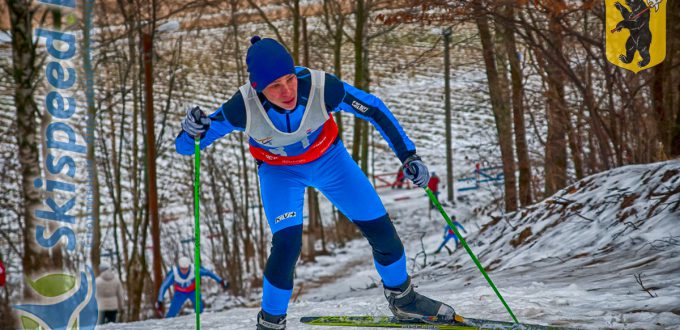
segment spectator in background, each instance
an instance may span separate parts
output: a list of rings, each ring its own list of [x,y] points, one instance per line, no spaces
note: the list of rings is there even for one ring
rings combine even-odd
[[[117,317],[123,308],[123,289],[120,281],[109,265],[103,262],[99,267],[100,273],[96,280],[96,297],[99,309],[99,324],[114,323],[117,321]]]
[[[439,182],[440,184],[440,179],[437,175],[436,172],[433,171],[429,181],[428,183],[428,187],[434,194],[438,201],[439,192],[438,189]],[[431,200],[430,203],[430,209],[432,209],[435,207],[434,202],[433,204]]]
[[[393,190],[396,186],[397,189],[402,189],[404,184],[405,177],[404,172],[402,167],[400,166],[399,170],[398,170],[396,179],[393,183],[391,187]]]

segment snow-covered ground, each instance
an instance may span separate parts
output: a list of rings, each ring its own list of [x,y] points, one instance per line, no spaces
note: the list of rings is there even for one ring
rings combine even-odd
[[[498,188],[490,185],[479,191],[457,194],[464,200],[455,207],[445,207],[467,227],[469,243],[520,321],[549,325],[592,328],[680,329],[680,232],[678,206],[680,195],[667,195],[680,185],[680,160],[665,163],[625,167],[584,179],[542,202],[501,220],[495,220],[479,210],[502,193]],[[429,212],[425,195],[420,189],[410,190],[381,190],[381,195],[394,220],[406,248],[409,270],[419,292],[450,303],[461,315],[506,320],[511,319],[466,253],[460,249],[450,255],[445,251],[437,255],[431,255],[441,241],[444,222],[438,214]],[[308,315],[384,315],[389,313],[366,241],[360,238],[329,256],[317,257],[317,263],[299,265],[296,274],[295,300],[289,305],[288,329],[325,329],[301,324],[298,317]],[[418,147],[418,152],[432,169],[444,177],[444,115],[442,103],[443,87],[441,61],[433,60],[425,66],[390,73],[399,59],[406,63],[417,54],[403,51],[413,43],[401,41],[402,46],[390,48],[401,56],[387,62],[373,61],[376,84],[371,86],[374,93],[384,99]],[[456,177],[472,169],[474,162],[487,160],[497,164],[499,156],[492,116],[487,99],[484,72],[478,64],[456,66],[453,72],[454,160]],[[158,164],[165,169],[160,186],[168,187],[161,197],[165,212],[184,215],[176,222],[177,233],[193,224],[192,211],[182,209],[193,201],[180,201],[184,186],[176,183],[191,168],[192,160],[167,151]],[[202,317],[203,329],[254,329],[258,306],[223,309],[242,303],[233,297],[205,293],[208,306]],[[236,88],[233,69],[209,67],[203,71],[187,67],[187,81],[194,81],[202,88],[189,88],[186,97],[210,109],[230,95],[223,94]],[[157,320],[102,326],[103,329],[190,329],[194,327],[194,315],[188,315],[169,320]],[[375,132],[377,141],[375,165],[377,174],[396,170],[398,162]],[[543,156],[535,131],[542,131],[541,116],[537,116],[538,126],[531,129],[528,136],[533,158],[540,160]],[[228,160],[235,151],[236,138],[230,141],[215,145],[212,153]],[[173,111],[164,141],[172,141],[178,129],[181,110]],[[217,59],[201,45],[206,40],[198,39],[195,51],[211,57],[210,61],[195,61],[215,65]],[[163,230],[166,243],[176,240],[174,225],[165,224]],[[0,108],[12,109],[11,94],[0,96]],[[254,34],[258,27],[251,24],[243,34]],[[535,165],[533,175],[540,176],[541,166]],[[345,136],[350,140],[352,127],[346,127]],[[216,28],[212,33],[223,36],[224,31]],[[648,293],[635,281],[640,278]],[[352,118],[345,114],[345,124]]]
[[[472,207],[486,194],[482,191],[469,194],[468,202],[459,204],[457,208],[445,207],[450,214],[455,214],[469,232],[466,238],[513,311],[520,321],[547,325],[585,328],[680,329],[680,192],[680,160],[662,163],[622,167],[583,179],[542,202],[510,215],[504,221],[476,215]],[[441,241],[443,221],[439,214],[429,212],[426,197],[420,189],[408,190],[382,190],[381,196],[388,209],[394,214],[394,221],[407,250],[408,267],[419,292],[450,303],[460,315],[510,321],[509,315],[463,249],[455,250],[451,256],[445,251],[436,255],[432,254]],[[295,294],[288,311],[288,329],[326,329],[299,323],[300,316],[323,315],[387,315],[389,311],[371,261],[370,248],[365,240],[359,239],[336,251],[335,255],[318,257],[316,264],[298,264]],[[202,327],[206,329],[254,329],[257,307],[202,313]],[[155,320],[106,326],[102,329],[185,329],[194,327],[194,315],[187,315],[169,320]],[[313,279],[323,279],[319,285]]]

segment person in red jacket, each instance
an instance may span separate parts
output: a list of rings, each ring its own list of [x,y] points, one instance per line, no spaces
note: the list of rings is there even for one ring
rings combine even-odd
[[[436,175],[436,172],[432,172],[432,174],[428,183],[428,188],[433,192],[437,199],[438,200],[439,191],[438,190],[438,186],[440,182],[440,178]],[[433,209],[435,206],[430,200],[430,209]]]
[[[396,188],[395,187],[399,189],[402,189],[404,184],[405,178],[403,168],[399,167],[401,168],[398,170],[396,179],[391,186],[392,189]]]
[[[1,287],[5,285],[6,279],[5,267],[1,259],[0,260],[0,287]]]

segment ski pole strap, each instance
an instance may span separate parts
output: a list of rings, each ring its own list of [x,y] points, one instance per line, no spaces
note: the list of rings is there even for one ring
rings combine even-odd
[[[194,138],[195,144],[195,169],[194,196],[194,209],[195,221],[194,225],[195,227],[194,238],[195,275],[195,311],[196,329],[200,330],[200,314],[201,302],[200,295],[201,291],[200,286],[200,281],[201,277],[200,270],[200,230],[199,223],[200,208],[199,210],[200,202],[199,198],[200,196],[200,133]]]
[[[432,202],[437,208],[446,221],[449,227],[453,230],[455,234],[459,239],[463,246],[474,262],[487,281],[506,309],[516,324],[519,322],[502,296],[496,287],[493,282],[484,269],[477,258],[468,245],[466,241],[458,231],[456,227],[453,222],[443,208],[432,191],[428,187],[424,187],[425,190],[429,197]]]

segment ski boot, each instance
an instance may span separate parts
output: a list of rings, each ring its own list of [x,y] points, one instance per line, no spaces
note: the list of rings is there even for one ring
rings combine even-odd
[[[281,330],[286,328],[286,314],[278,316],[271,315],[261,310],[257,316],[257,330]]]
[[[454,322],[455,312],[451,306],[424,296],[415,292],[409,276],[406,281],[400,286],[395,288],[391,288],[384,286],[384,294],[388,301],[390,309],[398,320],[406,322],[423,322],[437,324]]]

